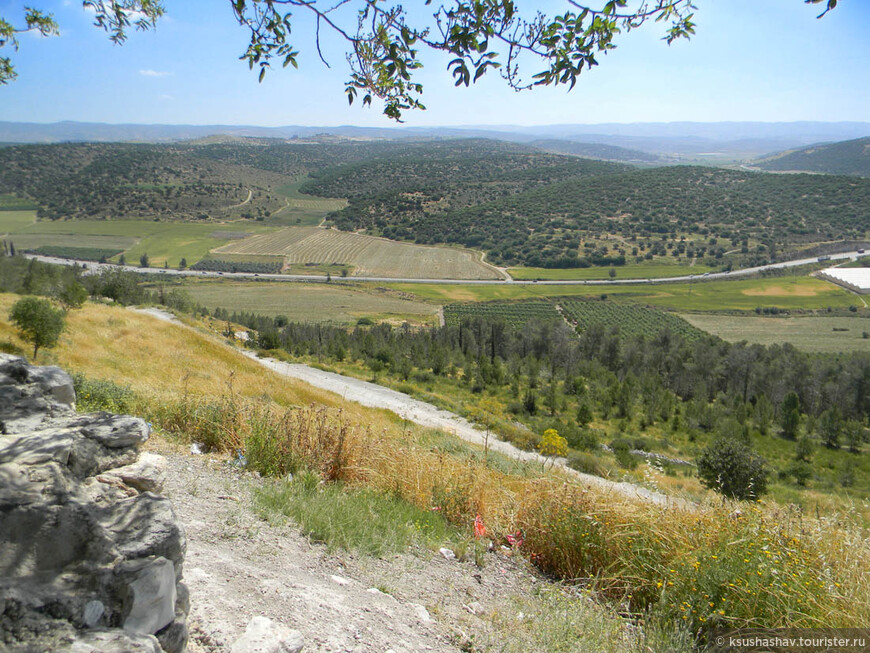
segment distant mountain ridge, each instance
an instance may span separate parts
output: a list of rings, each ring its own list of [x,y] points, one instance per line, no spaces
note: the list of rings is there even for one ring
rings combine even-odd
[[[221,136],[245,138],[302,139],[429,139],[484,138],[527,144],[545,139],[620,147],[678,161],[683,159],[702,160],[709,157],[746,159],[823,142],[842,141],[870,135],[870,122],[785,122],[781,123],[737,122],[702,123],[698,122],[577,124],[533,126],[505,125],[479,125],[436,127],[408,127],[304,126],[292,125],[273,127],[246,125],[159,125],[90,123],[69,121],[49,124],[0,121],[0,143],[113,142],[169,142]]]
[[[531,141],[528,145],[546,152],[586,158],[632,163],[654,163],[661,162],[661,156],[638,150],[600,143],[590,143],[553,139],[543,139],[541,140]]]
[[[866,177],[870,177],[870,137],[866,137],[847,141],[814,145],[800,149],[784,152],[765,159],[756,163],[759,168],[769,171],[797,171]]]

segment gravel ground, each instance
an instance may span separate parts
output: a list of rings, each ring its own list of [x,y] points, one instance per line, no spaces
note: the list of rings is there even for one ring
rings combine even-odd
[[[234,468],[216,456],[195,454],[154,436],[147,448],[168,458],[168,478],[165,490],[185,528],[188,541],[183,575],[191,593],[191,652],[228,651],[253,616],[262,615],[303,633],[306,651],[372,653],[416,651],[450,652],[463,650],[462,643],[490,641],[499,649],[487,615],[511,609],[511,597],[527,595],[542,581],[528,564],[503,550],[487,553],[484,566],[444,558],[440,553],[424,550],[382,559],[339,552],[332,555],[323,545],[312,543],[289,521],[282,524],[263,519],[254,508],[251,491],[266,481]]]

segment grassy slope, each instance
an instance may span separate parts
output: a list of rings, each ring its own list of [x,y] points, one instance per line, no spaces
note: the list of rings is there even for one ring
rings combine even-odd
[[[347,206],[347,201],[343,199],[327,198],[322,198],[311,195],[306,195],[299,192],[300,186],[307,181],[306,176],[291,183],[275,188],[275,192],[282,196],[285,203],[285,207],[273,212],[271,216],[266,220],[267,224],[287,226],[295,225],[302,226],[318,226],[330,212],[341,210]]]
[[[266,398],[284,406],[302,406],[316,403],[344,409],[350,418],[382,429],[399,422],[388,412],[364,408],[301,382],[281,377],[213,339],[193,330],[185,329],[127,309],[90,304],[68,316],[68,327],[56,349],[40,355],[39,364],[55,363],[70,371],[128,386],[137,394],[161,398],[183,395],[220,397],[231,388],[240,396],[255,399]],[[0,343],[27,349],[7,320],[8,310],[18,296],[0,293]]]

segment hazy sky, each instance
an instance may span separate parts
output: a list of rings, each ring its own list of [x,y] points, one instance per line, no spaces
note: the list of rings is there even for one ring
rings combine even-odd
[[[802,0],[697,0],[697,36],[667,47],[660,25],[652,24],[622,37],[596,70],[584,73],[574,90],[544,89],[519,94],[507,89],[496,74],[469,89],[455,89],[440,56],[426,57],[423,74],[425,112],[406,113],[407,125],[455,125],[747,120],[758,121],[870,121],[870,0],[845,0],[825,18],[817,20],[818,6],[806,6]],[[90,17],[76,0],[33,0],[32,4],[54,12],[63,34],[52,40],[23,35],[19,53],[0,52],[14,57],[20,79],[0,89],[0,120],[38,122],[69,120],[120,123],[299,125],[392,125],[376,108],[348,107],[343,90],[347,72],[340,42],[325,43],[325,55],[333,68],[327,70],[314,53],[311,24],[301,18],[294,27],[294,44],[301,52],[299,70],[275,68],[261,85],[239,58],[246,46],[246,36],[234,21],[228,2],[217,0],[165,0],[168,12],[155,32],[133,33],[124,47],[113,46],[102,32],[92,27]],[[520,10],[565,10],[566,2],[516,2]],[[0,0],[0,16],[18,21],[22,3]]]

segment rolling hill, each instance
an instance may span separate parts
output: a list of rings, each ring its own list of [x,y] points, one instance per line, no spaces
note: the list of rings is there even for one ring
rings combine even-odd
[[[866,177],[870,177],[870,137],[847,141],[815,145],[785,152],[760,160],[756,164],[759,168],[769,171],[797,171]]]

